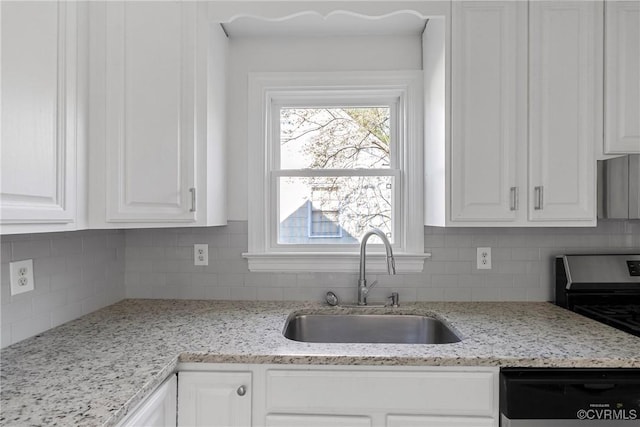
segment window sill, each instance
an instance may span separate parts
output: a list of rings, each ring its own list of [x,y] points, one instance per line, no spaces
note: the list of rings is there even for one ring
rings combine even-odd
[[[334,272],[357,273],[359,269],[359,253],[335,253],[311,252],[305,253],[283,252],[281,253],[244,253],[243,257],[248,260],[248,269],[253,272]],[[415,254],[400,253],[394,255],[397,274],[423,272],[424,260],[430,258],[430,253]],[[368,253],[366,261],[367,272],[378,273],[387,273],[386,256],[382,253]]]

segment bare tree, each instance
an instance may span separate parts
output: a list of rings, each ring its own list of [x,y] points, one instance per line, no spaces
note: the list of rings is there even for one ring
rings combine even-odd
[[[283,162],[287,162],[286,158],[296,162],[295,168],[324,169],[355,169],[359,168],[374,169],[388,168],[390,164],[390,116],[388,107],[332,107],[330,108],[286,108],[281,110],[281,147]],[[316,204],[334,205],[337,199],[340,226],[354,237],[360,237],[370,226],[380,228],[388,234],[392,232],[391,219],[391,199],[393,182],[389,176],[371,176],[339,177],[307,177],[309,188],[332,188],[337,193],[319,192],[325,200],[311,200]]]

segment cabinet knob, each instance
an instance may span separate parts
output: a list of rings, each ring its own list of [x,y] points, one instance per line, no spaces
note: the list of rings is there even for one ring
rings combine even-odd
[[[246,393],[246,387],[243,385],[237,389],[237,394],[240,396],[244,396]]]

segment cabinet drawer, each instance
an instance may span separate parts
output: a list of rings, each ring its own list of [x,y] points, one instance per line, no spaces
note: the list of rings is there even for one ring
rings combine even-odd
[[[269,415],[266,419],[266,427],[332,427],[338,426],[345,427],[371,427],[372,423],[370,418],[365,416],[351,416],[329,415],[314,415],[299,414],[295,415]]]
[[[442,415],[456,415],[492,417],[497,406],[493,374],[489,372],[438,372],[359,370],[355,371],[323,370],[296,371],[292,370],[268,370],[266,378],[268,391],[266,401],[267,412],[364,413],[384,408],[387,413]]]

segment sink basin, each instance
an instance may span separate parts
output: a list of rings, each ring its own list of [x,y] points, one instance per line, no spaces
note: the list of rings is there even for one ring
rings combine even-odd
[[[444,344],[462,341],[446,324],[435,318],[420,315],[374,314],[307,314],[293,313],[287,320],[283,333],[286,338],[296,341],[322,343],[384,343],[407,344]]]

